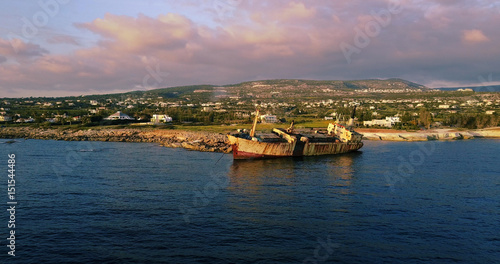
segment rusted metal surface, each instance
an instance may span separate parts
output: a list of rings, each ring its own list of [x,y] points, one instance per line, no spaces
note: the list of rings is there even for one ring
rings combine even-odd
[[[227,135],[233,150],[234,159],[268,158],[297,156],[309,156],[324,155],[339,154],[359,150],[363,145],[361,139],[362,135],[354,131],[350,131],[334,123],[331,131],[336,131],[328,136],[318,136],[289,133],[281,129],[273,129],[273,132],[282,139],[282,142],[270,141],[266,140],[266,137],[254,137],[247,134],[233,135]]]
[[[256,127],[258,120],[260,112],[258,108],[256,111],[256,115],[254,121],[250,134],[251,137],[254,137],[256,129]]]
[[[289,156],[307,156],[326,155],[339,154],[359,150],[363,145],[363,143],[328,142],[322,143],[314,142],[316,143],[305,143],[303,150],[299,153],[296,152],[297,142],[290,143],[286,142],[261,142],[230,136],[229,135],[229,140],[233,148],[233,156],[235,159],[258,158],[286,157]]]
[[[281,142],[262,142],[240,138],[229,135],[228,137],[231,144],[233,148],[233,154],[234,158],[245,158],[246,156],[265,157],[279,157],[292,156],[295,147],[295,143]]]
[[[303,154],[305,156],[326,155],[335,154],[339,154],[359,150],[363,145],[361,142],[357,143],[332,142],[327,142],[325,143],[312,143],[306,144]]]

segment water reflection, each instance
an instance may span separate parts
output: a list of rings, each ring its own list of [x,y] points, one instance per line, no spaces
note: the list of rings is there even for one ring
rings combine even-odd
[[[334,159],[331,159],[330,162],[326,163],[330,181],[330,185],[336,187],[341,187],[337,189],[340,194],[346,195],[351,193],[351,187],[355,172],[353,164],[357,156],[355,155],[341,155]]]
[[[256,194],[265,185],[274,183],[289,186],[308,179],[313,180],[327,180],[331,186],[347,186],[351,185],[355,173],[354,164],[356,160],[361,157],[362,152],[355,152],[341,155],[310,157],[274,159],[264,160],[234,160],[230,168],[228,175],[231,183],[229,187],[230,190],[245,189],[240,191]]]
[[[284,159],[260,160],[234,160],[229,172],[230,179],[233,186],[260,186],[268,179],[272,177],[277,178],[283,178],[287,179],[295,177],[295,171],[297,163],[297,160],[292,158],[282,158]]]
[[[240,220],[261,221],[272,221],[269,217],[265,219],[257,217],[262,213],[274,215],[284,221],[282,216],[286,215],[290,219],[297,219],[301,217],[308,217],[311,213],[304,204],[310,204],[319,209],[317,213],[321,214],[327,211],[332,212],[349,210],[343,205],[352,193],[351,186],[356,178],[356,171],[354,165],[357,159],[361,157],[361,152],[343,155],[263,160],[234,160],[228,174],[230,183],[227,189],[231,194],[227,205],[235,213]]]

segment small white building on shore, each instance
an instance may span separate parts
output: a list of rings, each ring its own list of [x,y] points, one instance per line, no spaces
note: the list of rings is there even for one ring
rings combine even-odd
[[[0,121],[5,122],[13,121],[11,120],[13,119],[9,116],[0,115]]]
[[[155,124],[160,123],[166,123],[171,122],[173,121],[172,117],[168,116],[169,115],[159,114],[154,114],[151,119],[150,121]]]
[[[376,119],[369,121],[363,121],[363,125],[366,126],[376,126],[374,125],[382,126],[390,128],[397,123],[401,122],[399,117],[387,117],[384,119]]]
[[[111,115],[106,118],[103,119],[105,120],[135,120],[135,119],[119,111],[114,114]]]
[[[267,115],[262,115],[260,116],[261,122],[266,123],[276,123],[278,122],[278,118],[274,115],[266,114]]]

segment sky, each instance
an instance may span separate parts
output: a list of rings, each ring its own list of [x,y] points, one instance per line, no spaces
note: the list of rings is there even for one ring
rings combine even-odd
[[[63,96],[112,93],[187,85],[205,84],[222,85],[265,79],[286,79],[344,80],[401,78],[434,88],[440,87],[500,85],[500,1],[440,0],[275,0],[271,1],[243,0],[147,0],[143,1],[127,0],[116,1],[108,0],[3,0],[0,4],[0,97]]]

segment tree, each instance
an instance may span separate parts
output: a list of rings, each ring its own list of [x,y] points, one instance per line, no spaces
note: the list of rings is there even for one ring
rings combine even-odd
[[[152,116],[150,114],[144,113],[137,113],[135,116],[137,120],[147,120],[147,121],[151,119]]]
[[[88,124],[92,122],[91,119],[91,117],[87,115],[83,116],[82,116],[80,120],[82,123],[82,124],[86,125],[84,124]]]
[[[356,113],[357,118],[358,116],[358,121],[368,121],[373,119],[372,112],[368,110],[363,110],[361,111],[357,111]]]
[[[65,122],[69,122],[70,126],[72,125],[73,118],[70,116],[68,116],[64,118],[63,117],[62,122],[63,126]]]
[[[430,129],[430,126],[432,122],[432,116],[430,112],[425,108],[421,108],[420,111],[420,116],[419,114],[420,119],[419,120],[421,125],[422,125],[428,129]]]
[[[412,118],[409,112],[404,112],[404,113],[401,118],[401,121],[404,123],[408,123],[413,120],[412,119]]]

